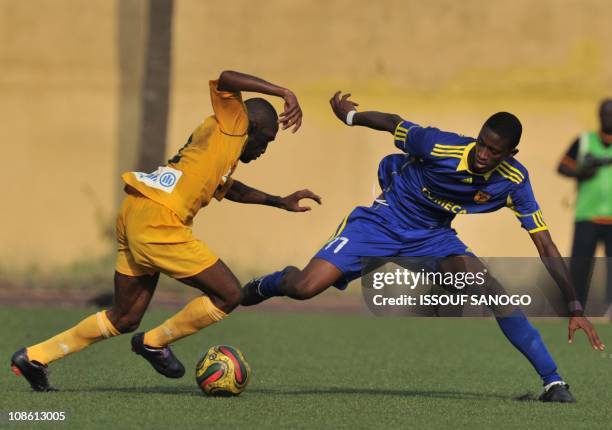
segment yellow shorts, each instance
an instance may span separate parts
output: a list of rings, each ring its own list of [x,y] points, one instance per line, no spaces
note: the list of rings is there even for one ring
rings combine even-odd
[[[178,279],[193,276],[208,268],[217,262],[218,258],[208,247],[205,243],[195,238],[190,227],[185,226],[174,212],[162,205],[150,199],[139,194],[128,194],[123,201],[116,223],[116,232],[118,244],[118,253],[116,263],[116,271],[125,275],[134,276],[151,275],[157,272],[161,272]]]

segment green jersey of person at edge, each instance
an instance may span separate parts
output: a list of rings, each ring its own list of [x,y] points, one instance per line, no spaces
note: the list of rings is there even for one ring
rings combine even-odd
[[[558,171],[561,175],[576,179],[577,190],[574,230],[571,255],[570,272],[577,291],[578,300],[586,307],[593,268],[595,251],[599,242],[605,245],[605,253],[608,258],[606,298],[607,315],[612,318],[612,263],[610,259],[612,255],[612,99],[608,98],[601,102],[599,109],[600,128],[596,131],[585,131],[574,140],[559,163]]]

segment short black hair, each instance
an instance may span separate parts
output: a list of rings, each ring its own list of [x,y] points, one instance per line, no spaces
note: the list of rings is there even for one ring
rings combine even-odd
[[[608,110],[612,109],[612,98],[606,98],[600,103],[599,114],[601,116],[603,116],[606,110]]]
[[[244,102],[248,111],[249,120],[256,122],[261,126],[273,127],[278,121],[278,116],[276,111],[270,102],[262,98],[250,98]]]
[[[507,139],[510,145],[510,149],[514,149],[518,144],[520,140],[522,132],[522,126],[518,118],[510,112],[498,112],[489,117],[482,127],[486,127],[504,139]]]

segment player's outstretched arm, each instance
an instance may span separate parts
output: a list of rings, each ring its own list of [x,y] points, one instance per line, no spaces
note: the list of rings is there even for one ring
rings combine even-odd
[[[274,196],[250,187],[236,180],[234,180],[230,188],[225,196],[229,200],[241,203],[252,204],[258,204],[271,206],[294,212],[304,212],[312,209],[308,206],[300,206],[300,200],[305,199],[310,199],[321,205],[321,197],[315,194],[311,191],[307,189],[297,191],[284,197]]]
[[[219,77],[218,82],[218,88],[220,91],[239,92],[244,91],[255,92],[280,97],[284,99],[284,111],[280,114],[279,119],[283,130],[288,128],[294,126],[292,132],[296,132],[300,128],[302,121],[302,110],[294,93],[288,89],[274,84],[254,76],[234,71],[223,71]]]
[[[575,331],[579,329],[584,330],[593,348],[597,350],[604,350],[605,346],[599,338],[595,329],[588,319],[583,316],[583,311],[571,282],[568,269],[561,256],[548,231],[545,230],[534,233],[530,235],[546,268],[561,290],[567,300],[571,315],[568,328],[568,342],[572,343]]]
[[[344,123],[351,126],[356,125],[362,126],[382,131],[386,131],[392,134],[395,132],[398,124],[402,122],[402,118],[398,115],[373,111],[361,112],[357,112],[356,108],[359,104],[349,99],[350,93],[342,95],[338,90],[330,100],[331,107],[336,116]]]

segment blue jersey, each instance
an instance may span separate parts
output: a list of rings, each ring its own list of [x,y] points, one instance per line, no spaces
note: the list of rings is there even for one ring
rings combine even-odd
[[[362,275],[362,257],[427,257],[442,258],[454,255],[474,255],[449,225],[456,215],[491,212],[504,207],[511,208],[529,234],[548,229],[534,196],[525,167],[513,158],[504,161],[491,171],[481,174],[469,171],[468,154],[475,145],[475,139],[429,127],[422,127],[404,120],[397,127],[394,134],[395,145],[405,153],[386,156],[380,163],[378,174],[384,198],[378,200],[370,207],[356,207],[341,223],[334,234],[315,256],[333,264],[344,274],[335,285],[342,289],[352,280]]]
[[[513,157],[504,161],[491,171],[481,174],[470,171],[468,163],[468,154],[475,145],[475,139],[429,127],[423,127],[404,120],[397,127],[394,134],[395,145],[405,153],[389,155],[382,160],[379,166],[378,175],[385,199],[379,203],[387,205],[389,210],[404,226],[416,229],[432,229],[449,226],[455,215],[492,212],[504,207],[511,208],[527,232],[533,233],[547,229],[530,183],[527,169]]]

